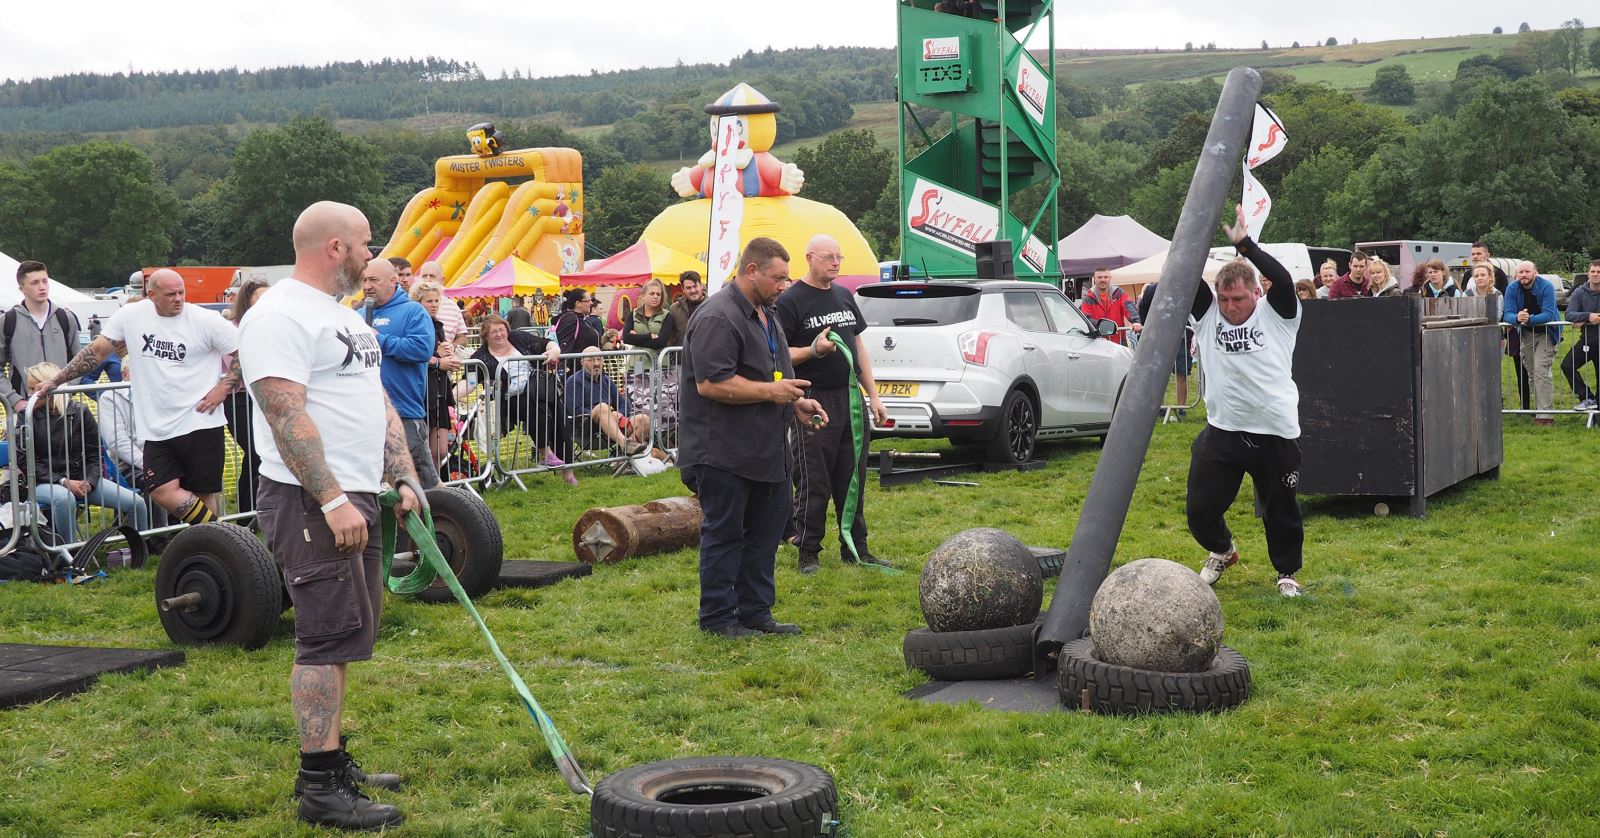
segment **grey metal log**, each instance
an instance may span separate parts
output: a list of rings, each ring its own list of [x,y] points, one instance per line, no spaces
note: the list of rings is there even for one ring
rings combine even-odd
[[[1080,638],[1087,627],[1090,603],[1109,570],[1153,431],[1156,416],[1219,219],[1219,213],[1240,167],[1261,85],[1260,75],[1252,68],[1236,68],[1228,74],[1195,171],[1141,339],[1063,565],[1061,576],[1038,639],[1038,660],[1052,659],[1064,643]]]

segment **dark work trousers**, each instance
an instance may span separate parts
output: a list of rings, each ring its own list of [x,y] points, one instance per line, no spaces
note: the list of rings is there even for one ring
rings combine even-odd
[[[1296,441],[1276,436],[1220,430],[1208,424],[1193,441],[1187,488],[1186,511],[1190,532],[1201,546],[1219,555],[1227,552],[1234,539],[1223,517],[1237,496],[1244,473],[1251,475],[1262,511],[1270,560],[1280,575],[1293,575],[1301,569],[1304,530],[1296,493],[1302,456]]]
[[[870,414],[864,402],[862,422],[867,437],[860,449],[854,447],[850,419],[849,388],[823,389],[813,388],[810,393],[821,405],[828,418],[828,425],[815,431],[796,426],[791,439],[794,467],[794,530],[801,553],[820,553],[830,499],[839,518],[846,517],[847,495],[852,472],[857,476],[858,488],[855,508],[849,511],[856,548],[864,557],[867,553],[867,526],[864,514],[864,498],[866,479],[866,442],[870,442]],[[856,557],[846,545],[841,525],[840,532],[841,560],[854,561]]]
[[[1517,329],[1509,329],[1505,331],[1506,337],[1506,355],[1513,360],[1521,409],[1525,411],[1530,409],[1530,399],[1532,391],[1530,385],[1527,368],[1523,366],[1520,360],[1520,336]]]
[[[749,627],[760,625],[772,619],[772,607],[775,601],[775,553],[791,508],[789,481],[769,482],[749,480],[724,470],[697,464],[683,482],[698,494],[703,515],[700,542],[700,575],[701,589],[699,624],[702,629],[713,630],[739,624]]]
[[[234,511],[243,512],[254,511],[261,461],[255,449],[253,438],[253,417],[251,400],[246,390],[241,389],[226,397],[223,404],[227,424],[236,444],[243,453],[237,475],[238,504]]]
[[[1581,374],[1584,366],[1592,366],[1595,371],[1598,385],[1600,385],[1600,326],[1592,325],[1581,326],[1581,331],[1578,341],[1571,347],[1561,363],[1561,369],[1578,400],[1583,401],[1596,397],[1596,389],[1585,382]]]

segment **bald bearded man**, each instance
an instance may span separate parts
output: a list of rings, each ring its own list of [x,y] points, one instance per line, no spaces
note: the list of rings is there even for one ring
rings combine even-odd
[[[121,307],[94,339],[52,380],[41,385],[39,393],[46,393],[95,369],[113,351],[126,356],[131,378],[135,438],[143,441],[144,470],[138,481],[151,499],[183,522],[194,524],[212,520],[218,515],[224,463],[224,415],[218,408],[239,381],[238,331],[215,311],[185,303],[185,280],[174,270],[160,269],[148,278],[148,298]]]
[[[341,732],[348,663],[371,659],[381,613],[383,583],[378,495],[385,484],[398,487],[401,516],[423,503],[401,421],[383,392],[379,340],[358,313],[336,302],[360,289],[362,272],[369,260],[370,225],[358,209],[340,203],[320,202],[303,211],[294,228],[294,273],[269,289],[244,317],[239,333],[244,376],[256,403],[255,442],[262,461],[258,513],[267,542],[281,568],[295,611],[296,652],[291,675],[291,696],[299,730],[300,768],[294,787],[301,821],[359,831],[396,826],[405,819],[397,807],[372,802],[361,789],[363,785],[394,789],[402,783],[399,775],[364,772],[348,753]]]

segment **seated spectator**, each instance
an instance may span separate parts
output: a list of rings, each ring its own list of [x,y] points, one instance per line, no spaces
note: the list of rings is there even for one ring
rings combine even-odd
[[[489,376],[499,384],[500,399],[496,407],[502,437],[520,425],[545,455],[544,464],[553,469],[572,461],[572,441],[569,425],[565,420],[560,389],[554,374],[560,363],[560,349],[554,341],[526,332],[512,332],[504,319],[495,314],[484,316],[481,328],[483,346],[471,357],[485,365]],[[563,479],[570,485],[577,485],[576,474],[569,468],[563,471]],[[537,369],[527,356],[543,355],[545,369]]]
[[[1317,299],[1317,289],[1311,280],[1299,280],[1295,282],[1296,296],[1301,300],[1312,300]]]
[[[104,475],[101,460],[101,447],[98,425],[89,410],[81,403],[63,394],[52,394],[36,407],[31,422],[31,452],[25,452],[33,458],[36,480],[34,499],[49,511],[52,528],[69,544],[78,541],[76,504],[80,498],[89,503],[118,511],[138,530],[149,530],[149,514],[143,499],[134,491],[118,485]],[[36,390],[41,383],[53,380],[62,371],[54,364],[45,361],[29,368],[26,373],[29,392]]]
[[[613,379],[604,370],[599,349],[584,350],[580,370],[566,379],[565,398],[567,412],[576,433],[584,434],[579,438],[593,439],[602,438],[631,456],[644,448],[649,438],[650,422],[648,413],[633,413],[629,399],[620,392]]]
[[[1403,292],[1398,281],[1391,273],[1388,265],[1379,258],[1373,257],[1367,263],[1367,285],[1373,297],[1401,296]]]

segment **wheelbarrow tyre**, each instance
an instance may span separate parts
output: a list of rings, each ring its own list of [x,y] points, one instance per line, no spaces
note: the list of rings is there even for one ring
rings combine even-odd
[[[500,527],[492,511],[481,497],[466,489],[442,486],[427,491],[427,495],[440,548],[469,598],[476,600],[497,586],[503,563],[503,542]],[[433,603],[450,603],[456,600],[441,578],[415,596],[422,601]],[[414,549],[402,532],[401,542],[407,546],[403,549]]]
[[[606,777],[595,787],[591,805],[591,831],[595,838],[642,838],[668,835],[695,838],[734,836],[741,838],[804,838],[836,835],[838,806],[836,787],[830,774],[815,766],[794,761],[749,757],[701,757],[670,760],[631,767]]]
[[[259,649],[271,639],[282,611],[282,577],[269,551],[249,529],[226,523],[206,523],[188,527],[176,535],[167,546],[157,566],[155,587],[159,618],[171,641],[183,645],[230,645],[248,649]],[[201,593],[204,599],[195,611],[160,610],[160,601],[191,592]]]

